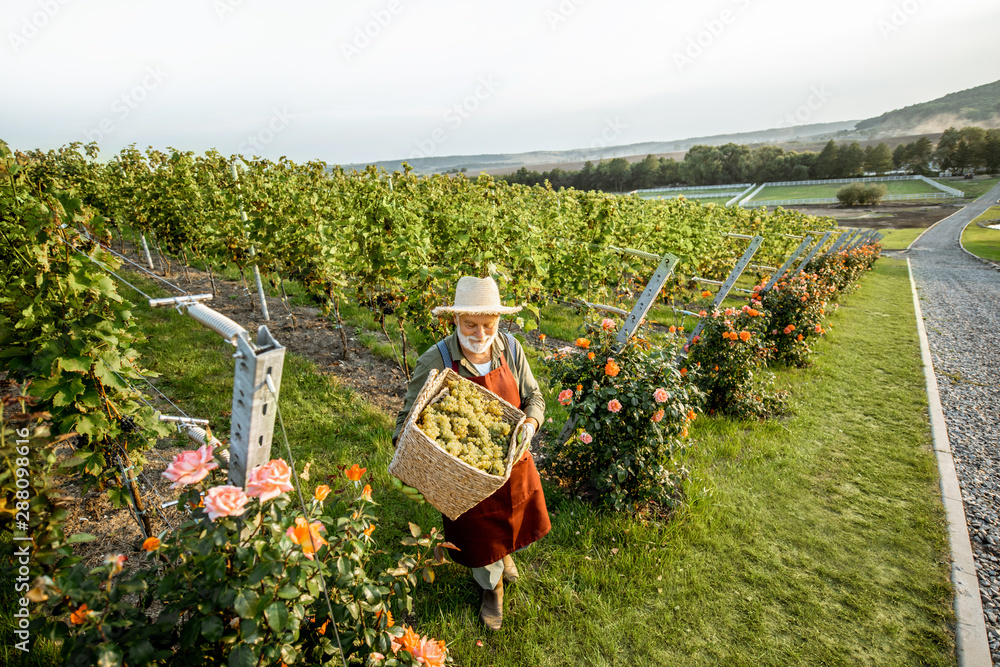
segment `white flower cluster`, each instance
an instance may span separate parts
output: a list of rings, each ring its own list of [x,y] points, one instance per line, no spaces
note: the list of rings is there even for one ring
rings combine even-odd
[[[502,476],[505,470],[505,460],[509,444],[507,438],[512,428],[504,420],[501,404],[495,400],[488,401],[467,381],[452,380],[448,382],[449,393],[444,399],[426,408],[421,415],[419,425],[423,432],[438,443],[443,449],[472,466],[493,475]]]

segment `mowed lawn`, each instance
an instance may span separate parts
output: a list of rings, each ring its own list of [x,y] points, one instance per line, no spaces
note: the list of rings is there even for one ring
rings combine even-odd
[[[823,198],[836,197],[837,191],[844,187],[847,183],[818,183],[816,184],[785,186],[767,186],[753,198],[756,200]],[[887,187],[887,194],[917,194],[941,192],[942,191],[920,180],[907,180],[903,181],[879,181]]]
[[[1000,262],[1000,229],[993,229],[986,227],[980,227],[977,222],[992,224],[1000,224],[1000,206],[993,206],[978,217],[964,229],[961,239],[963,246],[970,252],[980,257],[994,261]]]
[[[952,177],[946,178],[934,179],[945,185],[965,192],[965,197],[975,199],[983,195],[999,182],[1000,178],[995,177],[971,179],[957,178]]]

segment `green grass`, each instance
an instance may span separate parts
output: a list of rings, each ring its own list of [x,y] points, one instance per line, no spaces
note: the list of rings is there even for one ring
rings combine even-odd
[[[458,566],[440,567],[435,585],[419,588],[415,617],[420,631],[447,640],[459,665],[621,665],[954,664],[953,623],[946,535],[926,415],[926,400],[905,263],[884,259],[829,321],[833,328],[812,369],[780,371],[780,384],[792,391],[796,415],[762,424],[701,417],[694,425],[687,508],[670,524],[646,524],[631,515],[601,514],[545,483],[553,532],[517,556],[523,580],[507,590],[503,631],[488,635],[477,622],[477,594],[467,570]],[[441,521],[433,509],[411,505],[389,487],[385,470],[393,452],[389,440],[395,416],[380,413],[307,360],[288,353],[282,382],[281,409],[298,467],[312,461],[312,485],[352,462],[369,468],[382,519],[375,536],[391,550],[412,520],[426,528]],[[210,418],[217,433],[227,432],[233,350],[215,334],[171,310],[152,311],[140,306],[135,310],[151,340],[144,354],[145,364],[163,374],[158,385],[191,415]],[[574,314],[543,311],[543,328],[573,340]],[[533,350],[528,352],[537,376],[545,383],[545,371]],[[276,436],[272,455],[288,457]],[[555,392],[544,389],[551,407]],[[562,414],[550,409],[556,423]]]
[[[974,255],[1000,263],[1000,229],[991,229],[978,226],[975,222],[987,222],[1000,220],[1000,206],[994,206],[983,213],[974,221],[967,225],[962,234],[961,240],[964,247]]]
[[[975,223],[986,222],[992,223],[995,221],[1000,220],[1000,206],[991,206],[991,207],[978,216],[973,222]]]
[[[879,230],[885,235],[881,242],[885,250],[902,250],[907,248],[926,228],[904,228],[898,229]]]
[[[993,177],[987,178],[978,178],[974,180],[967,180],[963,178],[943,178],[935,179],[943,184],[963,191],[966,197],[975,199],[981,196],[994,187],[1000,180],[1000,178]]]
[[[753,198],[757,200],[803,199],[808,198],[825,198],[836,197],[837,191],[846,185],[845,183],[820,183],[809,185],[781,186],[767,186]],[[882,181],[887,188],[887,194],[915,194],[932,193],[941,191],[919,180],[908,180],[904,181]]]

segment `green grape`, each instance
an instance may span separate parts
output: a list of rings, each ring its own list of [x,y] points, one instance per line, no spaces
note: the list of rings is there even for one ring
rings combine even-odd
[[[503,409],[499,401],[486,399],[470,382],[452,380],[448,383],[449,394],[437,403],[426,408],[418,420],[418,425],[426,435],[437,442],[445,451],[470,465],[493,475],[502,476],[505,471],[505,461],[511,425],[503,421]]]

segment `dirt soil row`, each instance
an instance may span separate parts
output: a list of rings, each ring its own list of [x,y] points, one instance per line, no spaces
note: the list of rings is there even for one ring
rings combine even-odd
[[[960,203],[925,204],[921,203],[888,203],[875,206],[855,207],[843,207],[831,205],[795,206],[789,208],[813,215],[834,217],[841,227],[859,227],[870,229],[926,228],[964,206]]]

